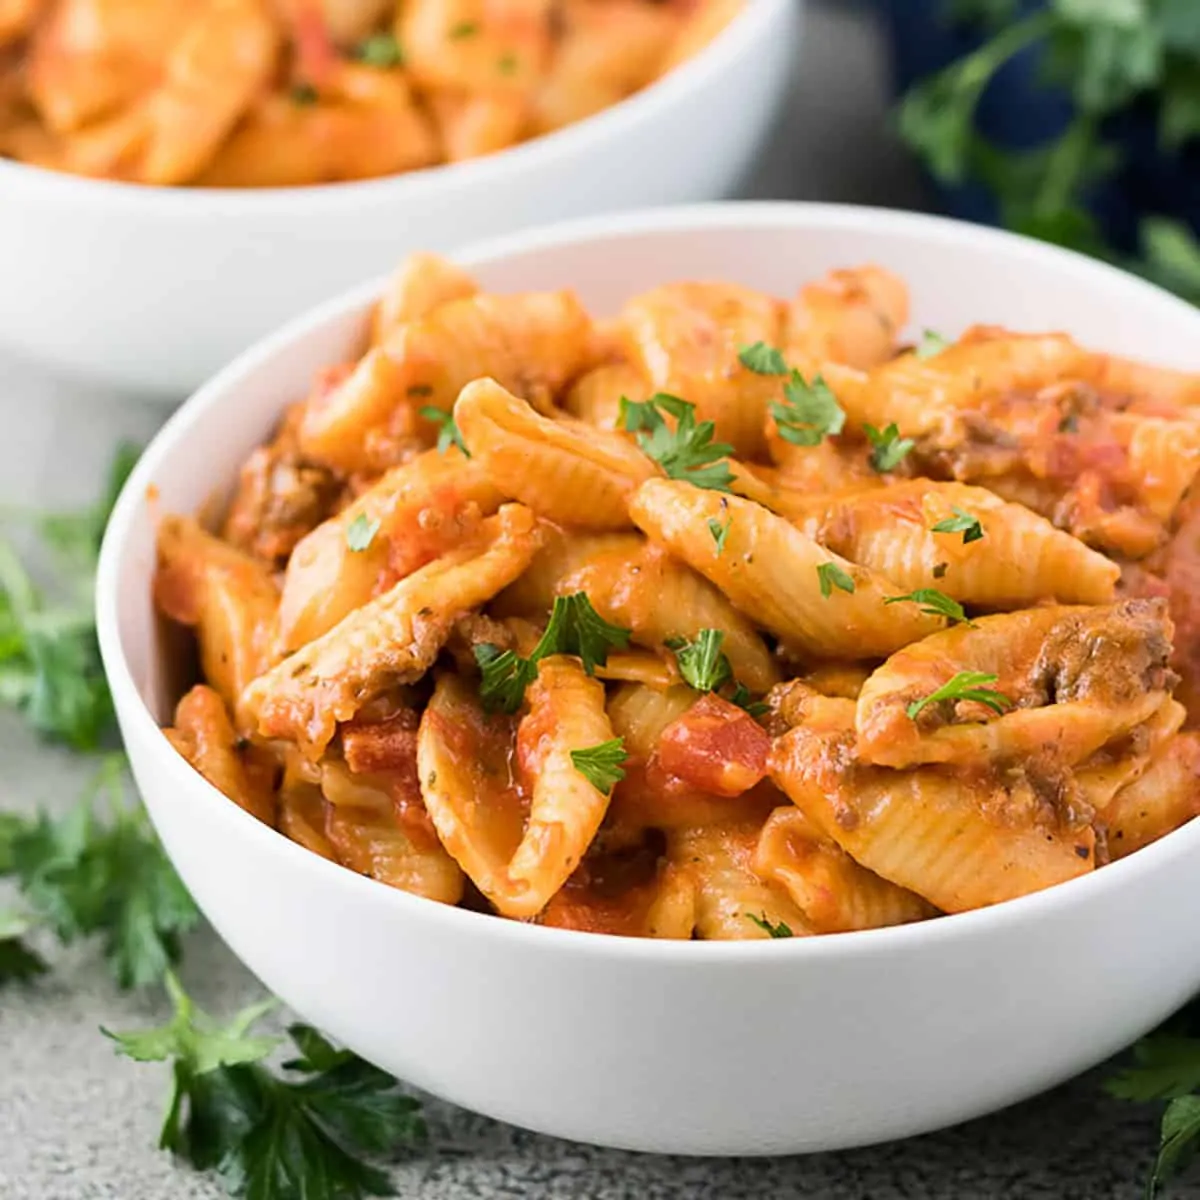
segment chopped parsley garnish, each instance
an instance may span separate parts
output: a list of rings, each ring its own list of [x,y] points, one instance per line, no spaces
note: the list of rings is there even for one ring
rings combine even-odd
[[[884,601],[889,605],[902,602],[916,603],[921,606],[920,611],[925,614],[943,616],[956,623],[964,623],[971,627],[974,623],[967,617],[961,604],[937,589],[926,588],[915,590],[905,595],[890,597]]]
[[[758,915],[745,912],[744,916],[774,939],[781,938],[790,938],[794,936],[793,932],[789,926],[783,921],[774,924],[767,918],[765,913]]]
[[[436,448],[443,456],[451,446],[455,446],[469,459],[470,454],[465,444],[452,412],[441,409],[435,406],[424,406],[419,409],[419,415],[437,425],[439,430]]]
[[[789,369],[780,350],[761,341],[741,348],[739,352],[739,361],[747,369],[757,374],[772,376],[784,376],[789,374]]]
[[[881,432],[874,425],[864,424],[864,431],[873,448],[869,458],[869,464],[877,473],[886,473],[894,470],[913,448],[915,444],[914,440],[900,437],[898,426],[893,422]]]
[[[766,704],[752,701],[749,689],[734,680],[732,665],[722,650],[725,635],[723,631],[711,628],[699,630],[693,642],[681,637],[669,638],[665,645],[675,653],[679,673],[687,685],[700,692],[715,693],[732,682],[735,686],[728,700],[755,718],[769,710]]]
[[[775,419],[780,437],[792,444],[803,446],[818,446],[826,437],[839,434],[844,427],[846,416],[833,393],[821,375],[816,375],[810,384],[798,371],[793,370],[790,379],[784,386],[785,401],[771,403],[771,412]]]
[[[607,795],[625,776],[623,765],[628,757],[622,738],[618,737],[589,748],[570,751],[570,758],[577,771],[598,791]]]
[[[451,40],[463,40],[474,36],[479,33],[480,27],[478,22],[469,20],[459,22],[452,26],[448,31],[448,35]]]
[[[938,562],[933,568],[932,574],[935,579],[943,579],[947,572],[949,563],[944,562]]]
[[[752,694],[744,684],[738,683],[729,698],[731,703],[747,712],[752,717],[757,718],[764,715],[771,710],[767,703],[750,699]]]
[[[524,699],[526,689],[536,676],[536,661],[524,659],[511,650],[501,651],[495,644],[483,643],[474,647],[474,654],[481,671],[480,697],[485,709],[490,712],[502,712],[510,715],[518,711]]]
[[[942,533],[951,533],[962,532],[962,544],[967,544],[984,538],[984,531],[979,519],[957,506],[952,506],[952,512],[956,515],[938,522],[931,527],[931,532]]]
[[[848,593],[855,593],[855,584],[853,578],[835,562],[827,562],[818,565],[817,572],[821,593],[824,598],[830,598],[834,587]]]
[[[291,101],[298,106],[304,107],[316,105],[319,101],[319,94],[317,90],[312,84],[306,82],[293,85],[289,93]]]
[[[629,643],[630,631],[604,621],[594,609],[583,591],[556,599],[545,631],[528,659],[486,643],[475,646],[474,654],[482,674],[480,697],[486,710],[514,714],[522,704],[526,688],[537,676],[537,664],[544,658],[557,654],[567,654],[579,657],[587,674],[593,675],[597,666],[605,666],[610,649],[626,649]]]
[[[915,348],[914,353],[918,359],[927,360],[939,354],[951,344],[948,340],[935,331],[927,329],[923,332],[921,340]]]
[[[170,1062],[173,1084],[158,1144],[198,1170],[218,1173],[228,1194],[248,1200],[359,1200],[371,1195],[391,1195],[394,1189],[383,1164],[400,1150],[422,1143],[427,1136],[418,1100],[402,1092],[396,1079],[346,1050],[337,1049],[310,1025],[294,1024],[287,1031],[296,1051],[277,1074],[263,1063],[282,1039],[252,1034],[252,1027],[275,1006],[274,1000],[248,1007],[227,1023],[219,1023],[196,1007],[171,974],[165,981],[175,1012],[168,1024],[145,1030],[106,1033],[120,1053],[138,1062]]]
[[[369,519],[365,513],[359,513],[346,529],[346,544],[351,552],[363,552],[369,548],[380,528],[380,519]]]
[[[723,553],[726,541],[732,522],[732,515],[729,515],[723,524],[715,518],[708,518],[707,525],[716,547],[718,557]]]
[[[380,33],[366,39],[356,48],[355,57],[366,65],[384,69],[398,67],[404,63],[404,53],[395,35],[390,33]]]
[[[700,692],[714,692],[732,678],[732,667],[727,657],[721,650],[725,635],[723,631],[706,627],[699,631],[695,640],[690,642],[682,639],[674,639],[667,645],[674,650],[681,676],[689,686]]]
[[[733,452],[732,445],[712,442],[716,425],[711,421],[696,422],[695,406],[679,398],[660,392],[646,402],[632,402],[623,396],[620,401],[620,418],[626,431],[637,433],[640,449],[659,464],[669,478],[685,481],[706,489],[728,492],[734,476],[726,460]],[[663,416],[663,411],[676,419],[675,428],[671,430]]]
[[[982,704],[1001,715],[1012,706],[1012,701],[1000,692],[985,685],[997,682],[998,675],[973,671],[962,671],[929,695],[908,705],[906,711],[909,718],[915,720],[926,706],[943,701],[970,701]]]
[[[518,61],[515,55],[511,53],[505,53],[499,60],[497,64],[497,68],[500,73],[507,76],[512,75],[518,70]]]

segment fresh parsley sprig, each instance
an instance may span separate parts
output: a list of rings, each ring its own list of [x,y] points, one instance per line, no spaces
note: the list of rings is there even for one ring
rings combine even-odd
[[[618,737],[590,747],[571,751],[570,758],[576,770],[598,791],[606,795],[610,793],[617,783],[625,778],[624,764],[628,758],[622,737]]]
[[[544,658],[558,653],[579,656],[587,674],[593,675],[597,666],[605,666],[610,650],[628,648],[631,631],[607,622],[596,613],[585,592],[578,592],[555,599],[546,629],[529,658],[522,658],[512,651],[502,651],[494,645],[485,643],[475,647],[474,654],[481,671],[480,699],[488,712],[516,713],[523,702],[526,689],[537,676],[537,664]]]
[[[997,681],[998,675],[973,671],[961,671],[944,684],[925,697],[909,704],[905,710],[909,718],[915,720],[927,706],[944,701],[969,701],[979,703],[1001,715],[1014,704],[1006,695],[987,686]]]
[[[1021,20],[1016,6],[992,0],[957,0],[955,16],[982,24],[993,34],[973,52],[915,85],[899,108],[899,132],[938,180],[955,186],[969,180],[984,185],[996,198],[1001,222],[1009,228],[1116,262],[1200,303],[1200,241],[1186,224],[1166,216],[1146,216],[1138,228],[1139,253],[1129,256],[1106,242],[1088,206],[1099,184],[1125,165],[1122,140],[1126,113],[1136,108],[1157,113],[1159,139],[1165,150],[1176,151],[1200,137],[1200,97],[1195,84],[1200,65],[1200,43],[1191,0],[1172,0],[1159,4],[1052,0]],[[1033,148],[1007,151],[989,143],[975,128],[977,104],[996,73],[1015,55],[1032,49],[1041,56],[1042,79],[1068,93],[1076,111],[1061,132]]]
[[[765,932],[773,939],[791,938],[795,935],[789,925],[782,921],[773,924],[765,914],[757,915],[745,912],[744,916]]]
[[[471,457],[457,425],[452,411],[447,411],[434,406],[424,406],[419,409],[420,415],[438,426],[439,430],[436,447],[440,454],[446,454],[452,445],[457,447],[467,459]]]
[[[798,370],[793,370],[790,379],[784,385],[784,401],[771,403],[771,409],[780,437],[792,444],[809,447],[820,445],[826,437],[840,434],[844,427],[846,415],[829,386],[819,373],[809,383]]]
[[[101,539],[115,500],[137,458],[137,447],[123,443],[115,453],[101,499],[96,503],[74,512],[40,513],[7,510],[7,515],[34,527],[58,566],[54,596],[37,586],[10,542],[0,540],[0,702],[18,710],[39,735],[81,751],[97,749],[114,727],[112,702],[100,659],[94,620],[92,585]]]
[[[941,591],[930,588],[921,588],[904,595],[889,597],[884,600],[887,605],[905,602],[915,603],[921,606],[920,610],[923,614],[947,617],[952,623],[963,623],[972,628],[974,624],[967,616],[961,604]]]
[[[115,1042],[119,1053],[139,1062],[171,1062],[172,1089],[158,1145],[200,1171],[217,1171],[230,1195],[251,1200],[353,1200],[394,1194],[392,1183],[378,1161],[424,1142],[427,1135],[418,1100],[402,1092],[395,1078],[331,1043],[310,1026],[296,1023],[287,1029],[297,1055],[283,1064],[283,1076],[270,1071],[264,1063],[281,1039],[251,1033],[256,1023],[275,1006],[274,1000],[254,1005],[222,1025],[197,1008],[170,973],[165,982],[175,1011],[170,1023],[154,1029],[104,1033]]]
[[[868,461],[872,469],[878,473],[887,473],[895,470],[915,445],[915,440],[907,438],[902,438],[897,424],[892,422],[882,431],[870,424],[865,424],[863,428],[867,438],[873,447]]]
[[[20,913],[11,911],[2,911],[0,915],[0,987],[9,982],[18,982],[30,980],[46,972],[48,968],[43,958],[26,943],[26,937],[33,930],[35,923],[31,918]]]
[[[112,976],[123,989],[160,982],[171,963],[178,961],[181,935],[198,923],[201,915],[165,855],[141,806],[127,799],[124,755],[107,755],[80,802],[61,819],[42,812],[28,818],[6,813],[0,821],[0,873],[14,876],[34,920],[52,930],[64,945],[94,935],[101,939]]]
[[[677,397],[664,393],[659,393],[644,402],[633,402],[622,396],[619,408],[620,420],[625,430],[637,434],[638,444],[644,452],[661,466],[669,478],[685,481],[702,488],[728,493],[735,477],[727,460],[734,448],[729,444],[713,442],[715,424],[711,421],[695,421],[695,406]],[[664,412],[675,419],[675,425],[672,429],[663,417]]]
[[[1153,1200],[1170,1180],[1180,1175],[1200,1153],[1200,1084],[1200,1037],[1194,1036],[1195,1003],[1158,1030],[1139,1041],[1132,1049],[1132,1062],[1105,1083],[1105,1090],[1118,1099],[1142,1103],[1166,1101],[1161,1121],[1158,1149],[1146,1182],[1146,1200]]]

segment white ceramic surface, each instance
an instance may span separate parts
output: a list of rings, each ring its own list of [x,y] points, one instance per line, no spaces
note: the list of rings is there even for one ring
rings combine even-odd
[[[379,264],[416,249],[441,250],[537,224],[623,208],[717,199],[730,194],[756,156],[797,62],[802,0],[750,0],[744,13],[704,52],[650,88],[589,120],[492,157],[381,180],[310,188],[243,190],[149,188],[81,179],[0,160],[0,342],[62,373],[176,402],[243,349],[290,317],[375,274]]]
[[[1200,986],[1200,944],[1193,925],[1200,894],[1200,821],[1091,876],[996,908],[893,929],[769,943],[664,943],[579,934],[504,921],[414,898],[331,865],[259,824],[211,788],[171,749],[156,724],[170,709],[150,595],[155,514],[145,497],[153,483],[161,510],[190,511],[233,481],[238,464],[320,367],[350,351],[375,287],[326,304],[243,356],[189,400],[148,449],[117,506],[103,549],[97,590],[101,645],[134,773],[169,854],[217,931],[265,984],[311,1021],[402,1078],[466,1107],[547,1133],[622,1147],[697,1154],[765,1154],[830,1149],[914,1134],[987,1112],[1048,1087],[1113,1053],[1169,1014]],[[597,314],[609,313],[624,296],[672,278],[723,277],[783,294],[830,267],[873,261],[902,273],[911,285],[917,324],[952,333],[977,320],[1031,329],[1066,328],[1089,343],[1196,369],[1200,313],[1151,286],[1079,256],[997,232],[927,217],[833,206],[745,205],[673,210],[601,219],[513,238],[460,256],[489,289],[575,286]]]

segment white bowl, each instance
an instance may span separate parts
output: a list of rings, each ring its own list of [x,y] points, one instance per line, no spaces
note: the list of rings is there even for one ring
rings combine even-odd
[[[536,224],[630,207],[710,200],[728,195],[754,160],[796,65],[802,0],[750,0],[745,11],[701,54],[647,90],[586,121],[491,157],[373,181],[292,189],[229,190],[152,188],[82,179],[0,159],[0,342],[65,374],[177,401],[239,352],[285,320],[379,271],[379,265],[417,249],[440,250]]]
[[[147,450],[117,505],[101,556],[97,596],[101,646],[134,774],[166,848],[202,908],[229,946],[271,989],[311,1021],[391,1072],[458,1104],[537,1131],[619,1147],[694,1154],[770,1154],[833,1149],[923,1132],[987,1112],[1049,1087],[1111,1054],[1168,1015],[1200,987],[1200,944],[1193,917],[1200,902],[1200,821],[1090,876],[993,908],[902,927],[781,942],[722,943],[641,941],[530,926],[440,905],[389,888],[326,862],[255,821],[207,784],[172,750],[157,725],[172,709],[151,602],[155,511],[192,511],[235,478],[237,466],[320,367],[354,348],[376,285],[328,303],[244,355],[186,403]],[[951,334],[976,320],[1032,329],[1066,328],[1092,345],[1195,369],[1200,312],[1143,282],[1068,252],[982,228],[922,216],[833,206],[724,205],[603,218],[512,238],[460,256],[489,289],[576,287],[596,314],[610,313],[625,296],[678,277],[731,279],[783,295],[830,267],[874,261],[909,280],[918,322]]]

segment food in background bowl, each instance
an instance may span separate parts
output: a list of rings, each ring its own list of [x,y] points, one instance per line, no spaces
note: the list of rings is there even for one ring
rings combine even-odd
[[[280,187],[365,179],[485,155],[591,116],[648,85],[705,46],[738,13],[742,0],[506,0],[502,3],[374,0],[54,0],[17,0],[0,18],[0,154],[58,171],[145,184],[229,187]]]
[[[755,160],[796,69],[803,0],[754,0],[707,47],[651,86],[587,119],[497,154],[382,178],[310,187],[221,189],[140,186],[49,171],[0,157],[0,255],[6,285],[0,289],[0,342],[62,373],[176,402],[256,339],[296,313],[377,273],[380,265],[418,249],[448,250],[467,242],[550,221],[619,209],[712,199],[730,194]]]
[[[406,262],[375,309],[367,352],[330,368],[245,466],[219,536],[174,515],[160,527],[157,593],[162,611],[196,630],[205,679],[181,700],[169,736],[188,760],[236,803],[325,858],[427,898],[563,928],[662,938],[747,939],[871,929],[998,903],[1083,875],[1175,829],[1198,810],[1200,744],[1174,691],[1168,577],[1195,564],[1185,499],[1200,467],[1200,378],[1081,348],[1071,337],[973,326],[955,342],[897,343],[909,311],[904,281],[877,266],[837,270],[787,300],[730,282],[665,282],[596,323],[570,290],[493,295],[448,261],[421,255]],[[1195,617],[1182,591],[1177,665],[1194,695]]]
[[[179,678],[189,659],[152,604],[161,519],[235,493],[241,466],[264,444],[322,367],[361,357],[381,287],[374,284],[331,302],[250,351],[187,402],[146,450],[114,511],[101,556],[97,586],[99,639],[133,773],[169,855],[213,926],[265,985],[318,1027],[392,1073],[458,1104],[545,1133],[634,1149],[693,1154],[781,1154],[858,1145],[957,1123],[1031,1095],[1109,1056],[1166,1017],[1200,989],[1200,949],[1193,916],[1200,901],[1200,822],[1193,821],[1096,871],[1005,903],[893,927],[760,942],[591,936],[483,914],[385,886],[309,851],[246,813],[192,769],[161,732],[193,678]],[[1200,313],[1172,296],[1098,262],[999,232],[910,214],[814,205],[739,205],[622,215],[520,235],[456,257],[487,294],[554,292],[571,282],[594,320],[604,325],[634,296],[676,279],[725,280],[777,297],[846,263],[874,263],[906,281],[920,322],[955,337],[973,320],[1010,329],[1060,329],[1118,359],[1140,358],[1195,372]],[[854,598],[831,583],[830,604]]]

